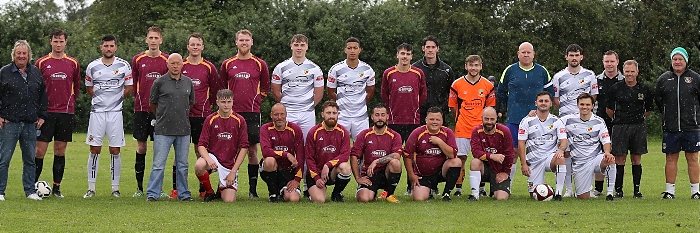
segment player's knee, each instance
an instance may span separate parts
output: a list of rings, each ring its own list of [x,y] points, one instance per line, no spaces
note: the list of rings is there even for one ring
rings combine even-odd
[[[294,191],[293,192],[289,192],[284,194],[284,197],[285,201],[290,202],[299,202],[300,200],[300,194],[298,192]]]
[[[45,151],[43,152],[39,152],[39,151],[38,147],[35,154],[35,158],[42,159],[45,157]]]
[[[698,164],[698,153],[693,153],[691,154],[689,153],[685,155],[686,159],[689,164],[693,163],[694,164]]]
[[[393,173],[400,173],[402,170],[401,163],[399,159],[393,159],[389,161],[388,167],[389,171]]]
[[[615,156],[615,160],[617,165],[625,165],[626,161],[626,155],[622,156]]]
[[[366,203],[372,201],[374,198],[373,192],[369,191],[370,190],[362,189],[364,190],[360,190],[357,194],[357,201],[359,202]]]
[[[275,171],[277,168],[277,163],[275,158],[272,157],[268,157],[264,159],[263,166],[263,170],[266,171]]]
[[[145,141],[138,141],[137,144],[137,153],[141,154],[145,154],[147,150],[147,142]]]
[[[347,176],[351,175],[351,168],[349,164],[350,163],[345,162],[343,163],[341,163],[338,165],[339,173],[343,175]]]
[[[679,158],[679,154],[667,154],[666,157],[666,161],[667,165],[669,163],[677,163],[677,162]]]
[[[462,165],[462,161],[458,158],[447,159],[446,164],[450,167],[461,167]]]
[[[498,190],[500,191],[494,191],[494,199],[497,200],[508,200],[509,198],[509,194],[507,192]]]
[[[207,163],[205,159],[201,158],[199,158],[195,163],[195,171],[197,176],[201,175],[205,173],[207,169]]]
[[[470,163],[470,170],[473,171],[478,171],[482,170],[483,165],[483,161],[479,160],[481,159],[472,159],[472,161]]]

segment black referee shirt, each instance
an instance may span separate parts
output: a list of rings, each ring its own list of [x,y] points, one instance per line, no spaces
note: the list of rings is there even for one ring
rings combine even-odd
[[[653,98],[652,93],[648,87],[639,81],[635,86],[630,87],[623,81],[614,84],[608,91],[608,104],[607,108],[614,110],[614,115],[612,120],[612,124],[644,124],[644,113],[649,112],[653,110]]]

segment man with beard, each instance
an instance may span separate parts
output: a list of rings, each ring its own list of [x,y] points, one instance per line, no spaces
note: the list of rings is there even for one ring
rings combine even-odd
[[[278,103],[272,106],[270,116],[273,121],[261,126],[261,150],[263,158],[262,165],[261,178],[267,183],[269,194],[269,202],[277,202],[281,196],[283,200],[289,202],[298,202],[300,198],[299,184],[302,178],[302,168],[305,160],[304,151],[304,142],[302,130],[299,125],[292,122],[287,121],[287,113],[286,108],[282,103]]]
[[[383,189],[387,192],[386,196],[386,200],[391,203],[397,203],[400,201],[395,197],[394,193],[401,176],[401,165],[400,158],[402,151],[402,143],[401,136],[393,130],[388,128],[386,122],[388,118],[387,107],[382,102],[374,106],[371,117],[374,124],[372,128],[361,131],[355,141],[350,154],[350,163],[353,173],[358,184],[358,188],[356,195],[358,202],[368,202],[375,199],[378,189]],[[359,165],[363,165],[360,170]]]
[[[514,161],[514,153],[510,130],[505,125],[497,124],[497,114],[495,109],[491,107],[487,107],[483,110],[482,117],[482,124],[473,129],[471,139],[471,150],[474,158],[471,162],[469,175],[472,192],[468,200],[479,200],[478,186],[482,180],[489,182],[490,186],[490,190],[496,200],[507,200],[510,195],[511,178],[510,177],[512,164]]]
[[[337,124],[338,118],[338,106],[335,101],[330,100],[323,103],[321,116],[325,120],[321,123],[316,125],[308,132],[305,144],[305,153],[308,170],[305,182],[308,184],[311,201],[323,203],[326,199],[326,185],[335,185],[331,197],[331,201],[343,202],[344,198],[342,192],[350,181],[351,175],[351,168],[347,161],[350,153],[350,136],[348,131],[341,125]]]
[[[554,88],[554,105],[559,109],[559,117],[578,113],[577,98],[581,93],[588,93],[592,95],[595,101],[596,96],[598,92],[597,80],[593,71],[583,68],[580,64],[584,57],[582,48],[576,44],[572,44],[567,47],[565,58],[568,64],[566,68],[555,74],[552,79],[552,84]],[[571,166],[572,162],[570,152],[565,152],[565,160],[567,167],[565,182],[567,189],[563,196],[568,197],[572,196],[572,191],[571,175],[573,170]],[[602,179],[596,182],[597,187],[599,181],[602,191]],[[597,197],[600,193],[594,192],[592,197]]]

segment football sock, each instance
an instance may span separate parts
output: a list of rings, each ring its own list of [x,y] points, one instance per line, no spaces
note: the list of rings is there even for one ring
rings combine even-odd
[[[258,164],[248,164],[248,172],[250,191],[252,193],[257,193],[256,189],[257,185],[258,172],[259,166]]]
[[[566,186],[567,190],[572,190],[573,192],[572,177],[572,171],[573,173],[572,164],[572,160],[569,156],[569,158],[565,158],[565,164],[567,168],[566,170],[566,174],[565,178],[564,183]]]
[[[389,172],[389,174],[387,180],[389,184],[390,185],[386,186],[385,191],[387,192],[387,196],[393,195],[395,192],[395,190],[401,177],[401,173],[395,173]]]
[[[350,180],[350,175],[344,175],[340,173],[338,173],[334,188],[332,194],[340,194],[345,188],[348,184]]]
[[[211,185],[210,178],[209,180],[210,175],[209,172],[205,172],[204,174],[197,176],[197,177],[204,189],[207,194],[211,194],[215,192],[214,191]]]
[[[135,174],[137,182],[137,186],[139,191],[143,191],[143,184],[145,165],[145,159],[146,153],[142,154],[136,153],[136,159],[134,167],[135,169]]]
[[[461,167],[459,175],[456,183],[456,187],[461,189],[462,187],[463,182],[465,174],[465,169],[464,167],[465,166]]]
[[[556,181],[555,188],[555,195],[561,195],[564,188],[564,182],[566,177],[567,169],[566,165],[557,165],[556,168],[557,170],[555,176]]]
[[[407,186],[406,191],[410,191],[412,190],[411,183],[410,179],[407,179]]]
[[[691,183],[690,185],[691,195],[696,193],[700,192],[700,183]]]
[[[608,165],[605,172],[607,174],[605,174],[608,180],[606,181],[608,182],[607,193],[608,195],[612,195],[614,191],[616,177],[617,171],[615,164],[610,164],[612,165]]]
[[[53,170],[54,184],[60,184],[63,178],[65,167],[65,155],[55,155],[54,158],[53,166]]]
[[[595,190],[602,193],[603,189],[604,181],[596,180],[594,181],[595,189]]]
[[[260,175],[263,181],[266,182],[268,189],[269,194],[278,194],[280,189],[277,180],[278,171],[267,172],[269,171],[261,171]]]
[[[670,183],[666,183],[666,190],[665,192],[675,195],[675,184]]]
[[[447,171],[445,179],[446,179],[445,188],[444,186],[443,194],[450,194],[455,185],[460,173],[460,167],[449,167]]]
[[[640,182],[641,182],[642,170],[642,165],[640,164],[638,165],[632,165],[632,171],[634,188],[634,192],[637,193],[639,192]]]
[[[91,153],[88,159],[87,164],[87,170],[88,182],[89,190],[95,190],[96,177],[97,175],[99,164],[99,154],[93,154]]]
[[[470,169],[469,174],[469,178],[471,191],[471,195],[472,195],[478,198],[479,196],[479,185],[481,181],[481,172],[479,171],[471,171]]]
[[[38,182],[39,179],[43,169],[43,165],[44,159],[42,158],[34,158],[36,168],[35,173],[35,179],[34,181],[35,183]]]
[[[512,186],[514,179],[515,174],[517,167],[517,166],[514,162],[511,167],[510,176],[511,181],[510,186],[510,190],[512,190]]]
[[[111,166],[112,182],[112,190],[114,191],[118,191],[119,189],[120,177],[122,164],[120,154],[111,154]]]
[[[173,165],[172,168],[172,186],[173,190],[177,190],[177,186],[176,182],[177,176],[177,169],[176,165]]]
[[[626,165],[616,165],[617,172],[615,190],[618,192],[622,192],[624,180],[625,166]],[[597,186],[597,183],[596,184]]]

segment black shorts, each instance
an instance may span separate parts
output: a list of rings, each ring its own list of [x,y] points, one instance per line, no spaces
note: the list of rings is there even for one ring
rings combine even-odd
[[[417,124],[389,124],[388,127],[397,132],[401,135],[403,143],[404,141],[405,143],[407,139],[410,135],[416,128],[420,127],[421,126]]]
[[[672,154],[679,153],[681,150],[687,152],[696,152],[700,151],[700,131],[684,131],[680,132],[663,132],[662,145],[662,152],[666,154]]]
[[[433,190],[436,190],[439,183],[444,182],[446,181],[444,177],[442,176],[441,171],[431,176],[422,176],[419,180],[419,184],[422,186],[428,187]]]
[[[153,141],[154,130],[154,126],[150,122],[155,119],[154,113],[137,111],[138,112],[134,112],[133,129],[133,137],[138,141],[146,141],[150,136],[150,140]]]
[[[190,117],[189,119],[191,127],[191,139],[192,143],[195,145],[195,149],[196,151],[196,146],[198,143],[201,133],[203,125],[205,118],[194,117]]]
[[[48,116],[44,123],[40,128],[41,134],[37,136],[37,141],[47,142],[51,142],[53,137],[57,141],[68,142],[72,142],[72,133],[74,126],[74,114],[62,113],[48,113]]]
[[[310,172],[307,171],[306,177],[305,179],[305,183],[308,188],[312,187],[312,186],[316,185],[316,181],[312,178],[311,177]],[[333,178],[330,177],[332,173],[335,168],[331,168],[329,172],[329,178],[326,183],[325,185],[327,186],[331,186],[335,184],[335,179],[339,179],[337,177]],[[320,172],[319,175],[320,177]]]
[[[367,189],[373,191],[376,195],[378,190],[381,189],[386,189],[388,184],[388,179],[386,175],[386,167],[378,171],[375,171],[375,174],[371,177],[369,177],[369,181],[370,180],[372,184],[371,186],[367,186],[362,184],[359,184],[357,190],[363,189]]]
[[[260,113],[252,112],[241,112],[237,113],[240,114],[245,120],[247,125],[248,137],[249,144],[252,146],[259,143],[260,142],[259,135],[260,135],[261,119]]]
[[[488,163],[484,163],[484,173],[482,174],[481,181],[484,182],[488,182],[490,186],[490,192],[499,191],[504,191],[508,193],[508,194],[512,193],[510,191],[511,179],[510,177],[500,183],[496,183],[496,178],[497,174],[493,171]]]
[[[639,154],[639,155],[648,153],[647,144],[647,135],[646,126],[643,124],[622,124],[620,125],[613,125],[611,135],[612,144],[612,148],[611,153],[616,156],[623,156],[627,155],[628,150],[630,154]]]

